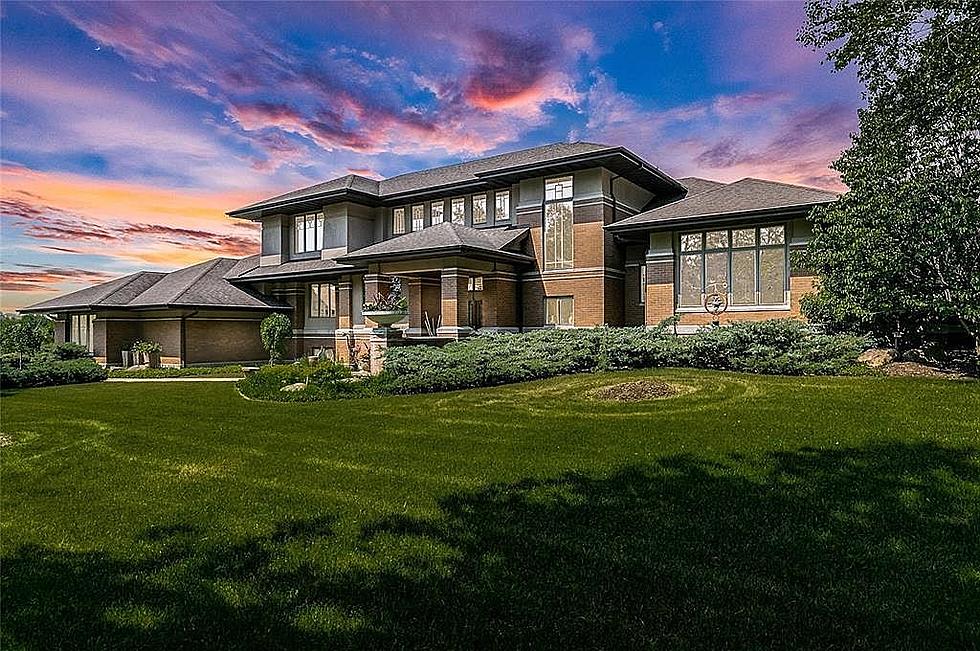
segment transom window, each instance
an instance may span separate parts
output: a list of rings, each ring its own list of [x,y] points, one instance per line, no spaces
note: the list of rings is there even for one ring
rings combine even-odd
[[[337,291],[335,285],[326,283],[316,283],[310,285],[310,289],[309,306],[310,304],[309,316],[314,318],[335,317],[337,314]]]
[[[465,224],[465,199],[461,197],[457,198],[453,198],[451,202],[451,221],[455,224]]]
[[[502,191],[495,194],[495,221],[498,222],[509,221],[510,217],[510,191]]]
[[[472,197],[472,223],[477,224],[484,224],[487,220],[487,199],[486,195],[476,195]]]
[[[393,211],[393,226],[392,230],[393,234],[402,234],[406,232],[406,221],[405,208],[395,208]]]
[[[705,295],[711,293],[727,293],[730,304],[736,306],[784,306],[787,302],[788,264],[785,224],[770,226],[685,233],[680,235],[678,307],[701,307]]]
[[[574,258],[572,183],[572,176],[545,181],[544,230],[544,266],[545,270],[572,268]]]
[[[323,246],[324,213],[313,213],[311,214],[294,216],[294,253],[304,253],[322,250]]]
[[[94,352],[94,326],[95,314],[73,314],[69,316],[69,331],[68,336],[71,343],[82,345],[90,352]]]
[[[439,201],[435,202],[432,202],[430,208],[430,221],[431,225],[435,225],[444,221],[444,209],[445,205],[444,201]]]
[[[548,325],[561,326],[569,326],[574,325],[574,298],[570,296],[563,296],[559,297],[545,297],[545,323]]]
[[[412,231],[419,231],[423,229],[425,225],[424,222],[424,205],[419,204],[412,206]]]

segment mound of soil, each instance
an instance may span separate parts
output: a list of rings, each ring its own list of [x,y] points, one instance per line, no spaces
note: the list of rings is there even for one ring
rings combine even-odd
[[[915,362],[892,362],[881,367],[888,376],[914,377],[937,378],[955,379],[964,378],[963,374]]]
[[[661,380],[653,379],[644,379],[600,388],[591,392],[590,396],[597,399],[626,402],[647,400],[655,398],[668,397],[676,394],[677,390]]]

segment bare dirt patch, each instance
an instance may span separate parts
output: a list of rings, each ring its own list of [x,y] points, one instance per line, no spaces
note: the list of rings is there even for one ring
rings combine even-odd
[[[640,401],[673,396],[679,393],[676,389],[665,382],[657,379],[643,379],[599,388],[592,391],[587,395],[593,398],[603,400],[611,400],[623,402]]]
[[[963,374],[953,371],[946,370],[923,364],[916,362],[893,362],[880,367],[888,376],[905,377],[940,378],[949,379],[961,379],[965,377]]]

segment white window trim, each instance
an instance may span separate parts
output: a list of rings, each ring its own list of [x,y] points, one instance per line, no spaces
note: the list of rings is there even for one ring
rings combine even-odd
[[[574,184],[572,176],[550,178],[544,181],[545,197],[542,214],[542,253],[544,270],[551,271],[565,270],[574,268],[574,253],[575,249],[574,234]],[[549,261],[547,253],[547,211],[549,205],[561,204],[566,202],[570,205],[571,213],[571,239],[570,254],[558,261]],[[572,184],[568,197],[564,197],[564,191],[561,198],[548,199],[548,184],[563,184],[567,182]]]
[[[412,232],[416,232],[425,228],[425,204],[416,204],[411,207]],[[416,209],[418,209],[419,217],[416,216]],[[417,219],[420,227],[416,228]]]
[[[337,286],[333,283],[310,283],[308,291],[308,307],[307,312],[308,318],[335,318],[337,315]],[[327,314],[313,314],[314,303],[313,299],[314,287],[318,288],[317,292],[321,297],[324,288],[327,288]],[[319,302],[316,304],[319,309]]]
[[[550,328],[571,328],[575,327],[575,318],[574,295],[563,295],[559,296],[544,296],[544,326]],[[570,304],[570,308],[569,323],[549,323],[549,311],[548,307],[550,302],[554,301],[559,310],[557,317],[561,315],[560,305],[562,300],[567,300]]]
[[[437,223],[441,223],[445,221],[446,212],[445,209],[445,200],[436,201],[430,202],[430,225],[436,225]],[[441,207],[441,214],[438,222],[436,221],[434,215],[436,211],[432,210],[438,206]]]
[[[466,219],[466,202],[465,197],[455,197],[450,200],[450,209],[449,214],[451,223],[455,223],[465,225]],[[455,207],[460,204],[463,208],[462,212],[461,221],[457,222],[455,219]]]
[[[489,220],[487,194],[477,194],[471,196],[471,221],[473,225],[482,225],[487,224]],[[477,201],[482,199],[483,205],[483,219],[477,222],[476,215],[477,214],[476,207]]]
[[[392,235],[400,235],[406,233],[407,231],[406,211],[404,207],[397,208],[394,208],[392,212]],[[400,230],[398,225],[400,221],[401,225]],[[400,214],[400,220],[399,219]]]
[[[510,215],[511,205],[511,193],[508,189],[507,191],[499,191],[494,194],[494,212],[495,222],[509,222],[511,219]],[[498,201],[502,197],[506,199],[506,204],[502,217],[499,209],[499,205]]]

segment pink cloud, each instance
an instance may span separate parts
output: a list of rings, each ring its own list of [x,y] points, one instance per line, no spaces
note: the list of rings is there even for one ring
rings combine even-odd
[[[0,270],[0,291],[17,293],[32,292],[54,292],[67,283],[82,285],[101,283],[112,279],[114,275],[98,271],[28,264],[17,264],[17,268],[30,269],[26,271]]]

